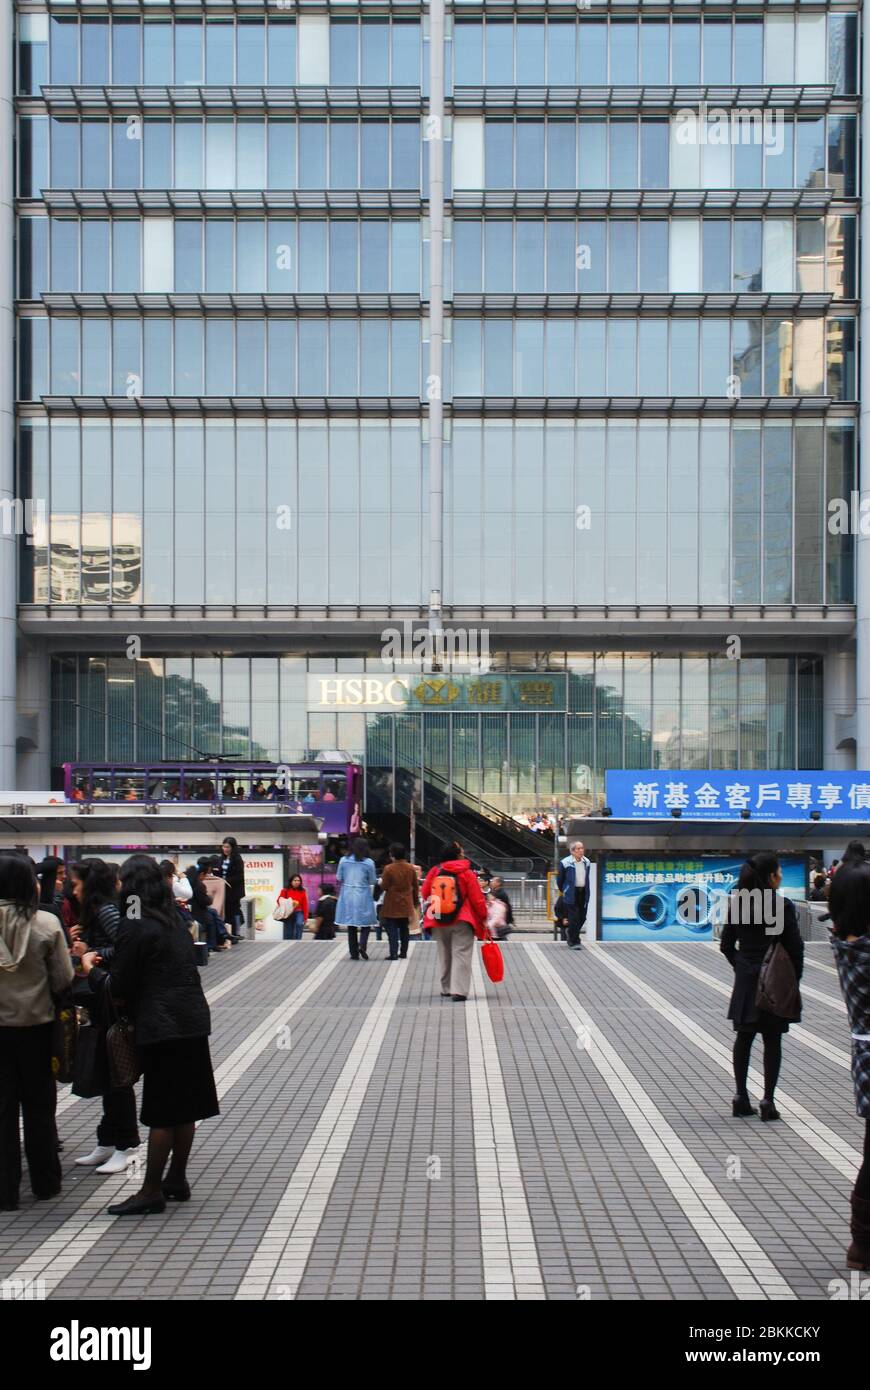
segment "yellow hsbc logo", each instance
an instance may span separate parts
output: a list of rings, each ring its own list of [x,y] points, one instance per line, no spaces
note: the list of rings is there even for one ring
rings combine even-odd
[[[405,677],[348,676],[344,677],[309,677],[310,702],[321,707],[369,709],[404,708],[409,701],[410,679]]]
[[[414,689],[414,696],[419,703],[426,705],[450,705],[460,696],[460,687],[448,679],[433,678],[421,681]]]

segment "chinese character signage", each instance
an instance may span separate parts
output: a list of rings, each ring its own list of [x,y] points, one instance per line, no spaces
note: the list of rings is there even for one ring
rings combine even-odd
[[[743,861],[740,857],[719,858],[691,856],[679,857],[651,854],[627,857],[607,856],[600,868],[599,940],[643,942],[676,941],[710,941],[723,916],[721,899],[736,885]],[[783,877],[780,893],[796,901],[805,899],[806,875],[805,856],[780,856]]]
[[[606,800],[614,816],[623,819],[668,819],[675,809],[686,819],[737,820],[745,810],[753,820],[807,820],[814,811],[822,821],[865,821],[870,819],[870,772],[835,772],[655,771],[619,771],[606,773]]]
[[[479,710],[490,713],[511,710],[564,711],[566,698],[565,677],[561,676],[420,673],[413,675],[308,675],[309,707],[378,710]]]

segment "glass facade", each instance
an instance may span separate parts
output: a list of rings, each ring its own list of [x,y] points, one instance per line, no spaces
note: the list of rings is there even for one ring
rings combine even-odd
[[[426,708],[440,696],[414,677],[411,706],[402,713],[325,708],[312,699],[308,676],[400,670],[377,658],[281,656],[233,657],[164,656],[129,662],[122,656],[58,656],[52,663],[53,755],[57,766],[65,761],[137,762],[227,753],[243,758],[281,762],[301,761],[338,748],[365,764],[368,810],[402,810],[403,774],[410,774],[422,785],[424,810],[427,780],[447,779],[460,795],[514,814],[557,799],[567,809],[587,810],[601,804],[607,768],[815,768],[821,758],[821,661],[800,656],[735,660],[700,653],[672,655],[645,652],[578,654],[562,652],[532,655],[503,654],[487,677],[460,678],[455,711]]]
[[[17,18],[17,463],[20,494],[44,502],[20,559],[20,618],[54,655],[52,760],[177,758],[197,749],[287,760],[338,747],[366,761],[369,807],[393,810],[426,770],[472,797],[515,812],[556,796],[581,809],[596,804],[607,767],[821,767],[823,655],[855,602],[855,527],[831,524],[857,488],[859,129],[858,9],[788,3],[758,7],[552,7],[529,0],[509,14],[457,0],[446,18],[444,127],[429,114],[430,27],[420,13],[259,5],[98,7],[34,1]],[[309,675],[385,669],[377,656],[349,656],[341,623],[426,613],[440,602],[447,617],[494,630],[494,685],[458,685],[450,708],[334,709],[310,704]],[[182,608],[213,624],[182,658],[154,635],[148,660],[125,661],[123,638]],[[725,637],[773,610],[794,629],[787,645],[729,661]],[[67,638],[71,616],[100,609],[111,639]],[[444,227],[432,212],[431,149],[444,139]],[[429,270],[443,250],[443,356]],[[255,613],[274,655],[254,655],[249,631],[233,621]],[[684,638],[692,614],[716,614],[698,644]]]

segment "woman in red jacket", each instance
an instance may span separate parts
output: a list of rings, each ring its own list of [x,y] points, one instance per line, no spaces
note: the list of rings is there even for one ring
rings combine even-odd
[[[445,847],[439,860],[430,870],[421,888],[421,895],[427,902],[424,926],[433,931],[438,948],[442,997],[450,997],[456,1002],[464,1002],[469,995],[474,939],[485,935],[487,906],[477,878],[468,859],[464,858],[461,846],[454,844]]]
[[[298,873],[291,876],[288,886],[279,893],[278,903],[283,899],[291,899],[296,905],[296,911],[283,921],[283,940],[302,940],[305,923],[308,917],[308,901],[301,877]]]

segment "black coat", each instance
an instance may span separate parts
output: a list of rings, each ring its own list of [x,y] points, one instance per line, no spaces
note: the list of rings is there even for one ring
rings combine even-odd
[[[762,1010],[758,1010],[755,1003],[762,963],[771,944],[778,940],[791,958],[798,981],[802,976],[804,950],[794,906],[789,899],[779,896],[778,901],[783,907],[783,929],[780,936],[772,935],[762,921],[745,924],[726,923],[722,929],[720,949],[734,969],[735,979],[727,1016],[734,1024],[735,1030],[788,1031],[788,1021]]]
[[[225,874],[221,865],[221,874],[226,884],[224,915],[225,920],[232,930],[235,917],[241,914],[241,901],[246,896],[244,869],[244,862],[240,854],[236,852],[230,858],[228,867]]]
[[[186,1038],[207,1037],[210,1032],[210,1012],[203,991],[190,932],[179,921],[169,927],[156,920],[144,918],[140,921],[125,919],[122,923],[114,958],[109,973],[96,966],[89,976],[90,988],[99,994],[110,979],[113,1000],[122,1000],[134,1020],[137,1044],[144,1045]]]

